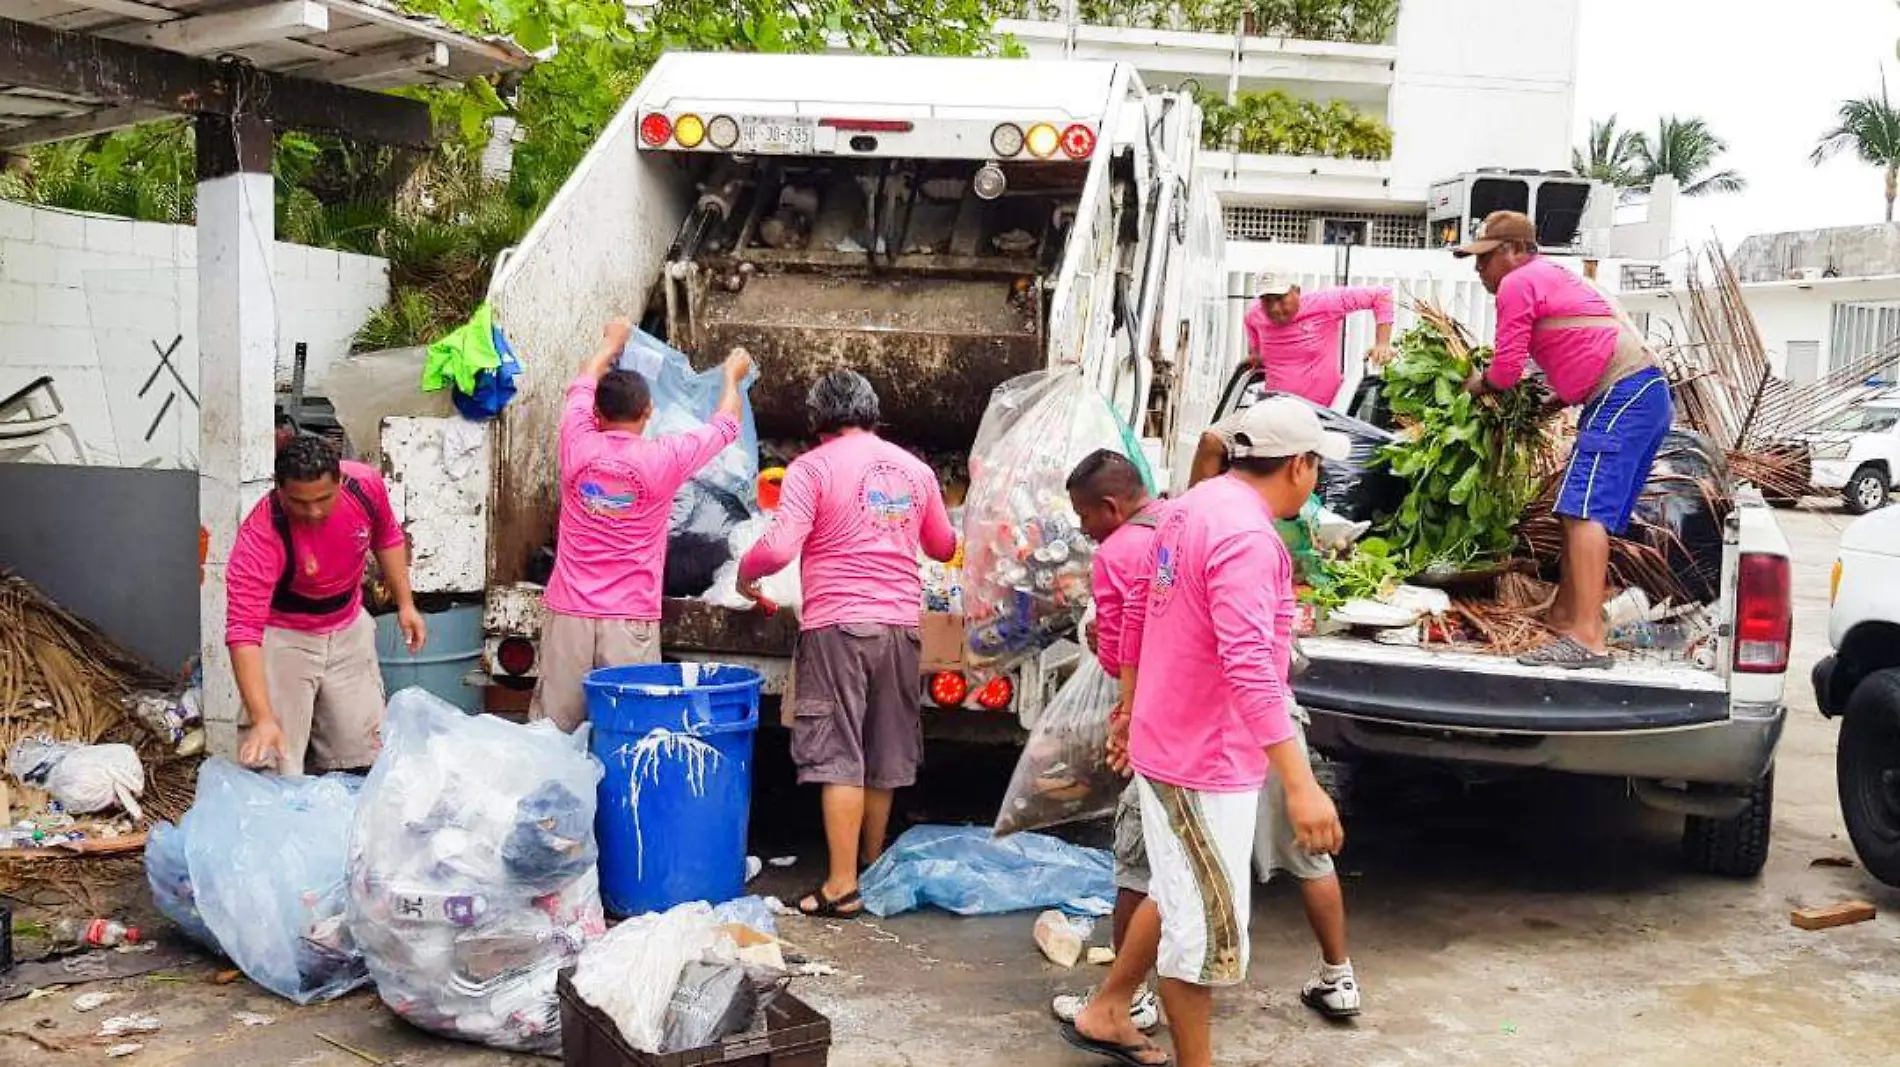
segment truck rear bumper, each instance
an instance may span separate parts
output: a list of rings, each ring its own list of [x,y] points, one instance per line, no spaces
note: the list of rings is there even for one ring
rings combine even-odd
[[[1718,721],[1649,729],[1563,731],[1550,726],[1480,729],[1368,718],[1309,705],[1312,722],[1308,737],[1316,747],[1342,754],[1369,754],[1691,784],[1746,786],[1757,782],[1771,766],[1785,720],[1785,704],[1739,705]]]

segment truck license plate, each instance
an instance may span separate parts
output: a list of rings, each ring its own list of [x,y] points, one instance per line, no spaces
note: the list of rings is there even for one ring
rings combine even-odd
[[[809,155],[815,153],[815,119],[791,118],[742,118],[741,133],[737,150],[742,153]]]

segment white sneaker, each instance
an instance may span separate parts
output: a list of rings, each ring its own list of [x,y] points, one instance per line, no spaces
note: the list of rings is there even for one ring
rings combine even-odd
[[[1301,999],[1304,1004],[1329,1019],[1344,1019],[1356,1016],[1361,1012],[1361,993],[1353,974],[1349,972],[1330,981],[1323,974],[1312,979],[1303,988]]]
[[[1158,996],[1145,985],[1138,990],[1131,1003],[1130,1017],[1135,1026],[1144,1033],[1153,1031],[1160,1025],[1160,1006]],[[1071,1024],[1086,1006],[1094,991],[1086,993],[1057,995],[1051,1003],[1052,1014],[1061,1022]]]

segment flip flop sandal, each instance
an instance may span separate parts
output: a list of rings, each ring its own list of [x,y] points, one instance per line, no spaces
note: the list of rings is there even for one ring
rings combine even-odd
[[[1150,1041],[1135,1045],[1126,1045],[1093,1039],[1081,1034],[1072,1023],[1064,1023],[1060,1028],[1061,1035],[1066,1042],[1078,1050],[1096,1055],[1128,1067],[1172,1067],[1172,1059],[1168,1057],[1158,1060],[1149,1060],[1141,1058],[1142,1053],[1162,1052],[1161,1048]]]
[[[1552,666],[1569,670],[1594,669],[1608,669],[1614,666],[1615,658],[1607,653],[1595,653],[1579,643],[1573,638],[1564,636],[1518,657],[1518,663],[1529,666]]]
[[[809,918],[854,919],[862,917],[861,894],[855,890],[835,899],[826,898],[822,884],[798,898],[797,909],[801,914]],[[817,907],[809,910],[804,906],[807,900],[817,901]]]

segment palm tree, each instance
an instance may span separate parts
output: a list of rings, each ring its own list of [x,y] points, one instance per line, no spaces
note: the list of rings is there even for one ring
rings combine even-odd
[[[1883,71],[1880,95],[1842,101],[1839,107],[1836,127],[1824,134],[1811,154],[1811,162],[1818,165],[1835,155],[1851,149],[1863,162],[1885,168],[1886,222],[1893,222],[1896,196],[1900,191],[1900,112],[1889,101]]]
[[[1709,173],[1715,167],[1717,157],[1728,149],[1727,142],[1710,131],[1704,119],[1662,116],[1654,139],[1639,135],[1635,149],[1639,173],[1638,186],[1648,190],[1656,177],[1666,174],[1674,177],[1684,195],[1693,196],[1742,191],[1746,186],[1745,178],[1730,168]]]
[[[1604,182],[1616,188],[1624,189],[1641,184],[1641,177],[1634,167],[1643,138],[1641,132],[1617,129],[1617,118],[1614,114],[1603,120],[1592,120],[1586,155],[1584,150],[1573,149],[1573,168],[1579,175]]]

